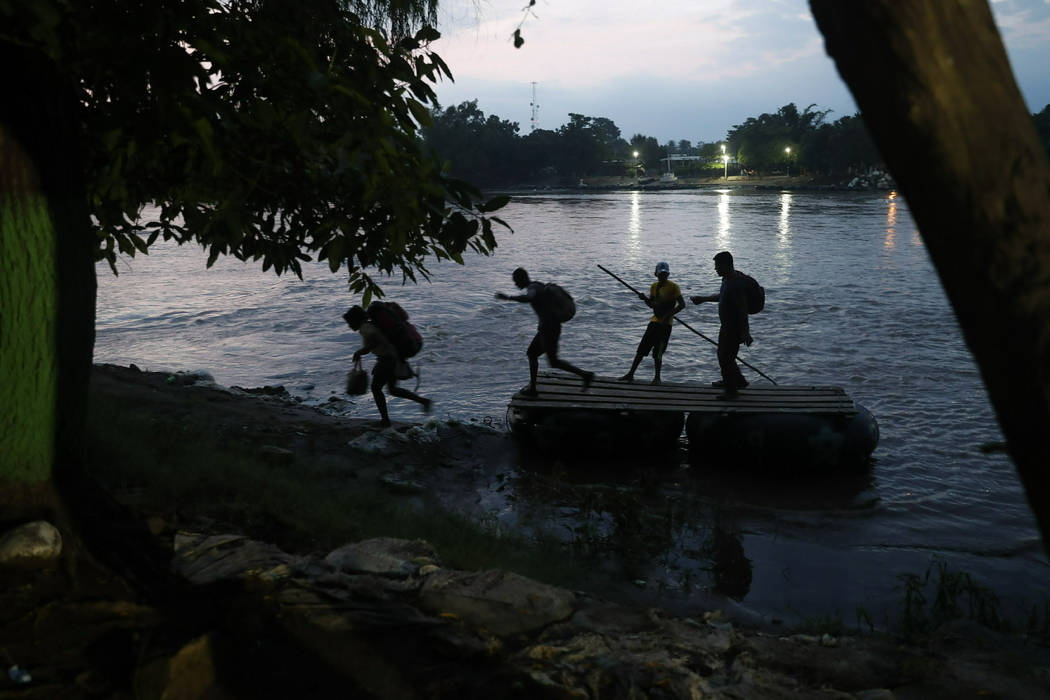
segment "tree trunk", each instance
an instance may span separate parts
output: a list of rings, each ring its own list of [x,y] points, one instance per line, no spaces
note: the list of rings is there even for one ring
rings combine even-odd
[[[837,68],[852,91],[872,135],[910,207],[979,368],[1043,538],[1044,547],[1050,545],[1050,365],[1050,169],[1029,112],[1018,89],[989,7],[984,0],[947,3],[940,0],[870,0],[860,3],[831,0],[810,0],[811,8]]]
[[[88,385],[94,339],[95,283],[91,236],[77,131],[75,92],[46,58],[10,44],[0,43],[0,62],[6,99],[0,99],[0,520],[8,521],[38,515],[54,508],[52,480],[76,474],[81,468]]]

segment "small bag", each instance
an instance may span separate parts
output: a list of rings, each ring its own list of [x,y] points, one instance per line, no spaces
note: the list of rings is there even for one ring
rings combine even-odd
[[[366,393],[368,389],[368,374],[362,367],[360,358],[354,361],[353,368],[347,373],[346,388],[347,395],[362,395]]]

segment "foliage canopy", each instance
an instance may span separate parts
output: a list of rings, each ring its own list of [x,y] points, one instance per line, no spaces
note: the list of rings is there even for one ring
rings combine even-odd
[[[0,0],[0,39],[46,53],[76,92],[90,207],[97,235],[97,258],[108,260],[115,273],[116,254],[144,253],[157,238],[201,244],[209,253],[209,266],[220,254],[262,262],[263,269],[301,274],[301,262],[326,259],[333,273],[346,265],[351,290],[365,293],[365,302],[381,290],[365,269],[402,273],[402,281],[429,274],[424,261],[430,255],[459,262],[468,248],[487,255],[496,245],[491,215],[507,198],[486,201],[475,187],[445,175],[416,138],[419,127],[430,123],[428,104],[437,102],[431,84],[451,74],[444,62],[426,47],[440,35],[427,27],[391,42],[381,30],[367,25],[350,7],[377,8],[383,3],[322,0],[301,4],[279,0],[189,0],[130,4],[114,0],[80,4],[71,0]],[[406,9],[390,25],[402,30],[426,17],[426,1],[420,15]]]

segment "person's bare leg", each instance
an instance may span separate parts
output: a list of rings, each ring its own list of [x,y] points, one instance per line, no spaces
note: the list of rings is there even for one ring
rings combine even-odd
[[[374,378],[371,387],[373,396],[378,410],[381,416],[381,425],[384,427],[390,426],[391,422],[389,418],[386,399],[383,393],[383,385],[381,381],[376,381]]]

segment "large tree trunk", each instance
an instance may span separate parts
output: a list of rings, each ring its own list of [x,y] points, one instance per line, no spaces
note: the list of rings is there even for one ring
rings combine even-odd
[[[940,0],[870,0],[860,3],[837,0],[810,0],[811,8],[838,70],[852,91],[876,143],[907,200],[981,373],[1046,545],[1050,546],[1050,315],[1050,170],[1030,115],[1017,86],[986,0],[951,2]]]
[[[52,484],[66,475],[76,475],[81,466],[88,383],[94,339],[95,282],[91,236],[77,131],[75,92],[45,57],[0,42],[4,97],[0,101],[0,519],[6,521],[43,514],[56,507]]]

